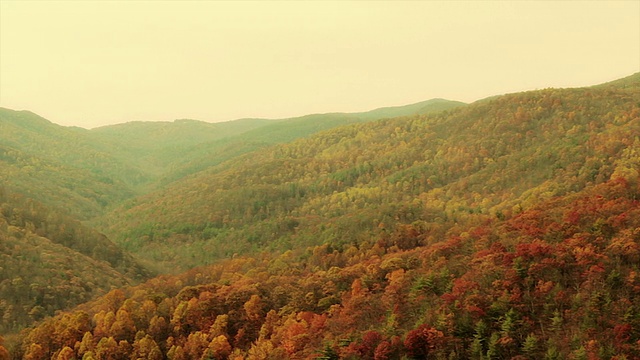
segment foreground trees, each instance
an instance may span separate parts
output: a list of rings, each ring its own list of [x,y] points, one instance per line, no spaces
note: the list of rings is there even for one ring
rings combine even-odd
[[[321,247],[278,257],[237,258],[221,264],[193,270],[183,275],[158,278],[123,292],[118,289],[78,311],[51,319],[27,333],[17,355],[28,359],[73,358],[221,359],[342,358],[348,359],[531,358],[635,358],[640,356],[640,279],[638,261],[640,254],[640,208],[638,187],[618,178],[575,195],[549,200],[536,207],[502,220],[486,217],[483,224],[449,232],[440,242],[404,250],[385,242],[341,252],[343,266],[326,266],[335,262],[334,254]],[[402,236],[425,236],[417,231]]]

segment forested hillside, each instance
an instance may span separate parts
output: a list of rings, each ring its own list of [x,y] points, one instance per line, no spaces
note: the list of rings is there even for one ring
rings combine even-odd
[[[0,109],[0,191],[1,218],[0,235],[2,239],[0,270],[0,334],[14,332],[46,316],[88,300],[111,289],[146,279],[159,267],[150,262],[142,263],[112,243],[108,238],[86,225],[88,221],[115,206],[161,184],[177,180],[192,173],[257,149],[307,136],[325,129],[355,122],[371,121],[386,116],[430,112],[462,105],[458,102],[436,99],[412,105],[379,109],[359,114],[322,114],[282,120],[247,119],[215,124],[192,120],[179,120],[172,122],[134,122],[89,130],[59,126],[31,112]]]
[[[357,123],[404,115],[431,113],[461,106],[465,103],[440,99],[433,99],[411,105],[383,108],[361,113],[339,113],[317,114],[278,120],[254,119],[245,119],[213,124],[190,120],[179,120],[172,123],[163,123],[135,122],[93,129],[90,133],[91,138],[105,150],[117,154],[121,159],[135,162],[149,174],[144,189],[160,187],[189,175],[239,156],[280,143],[285,143],[329,129],[353,123]]]
[[[112,169],[132,168],[142,176],[137,185],[109,169],[109,182],[78,181],[72,174],[96,175],[82,158],[61,161],[42,146],[19,140],[25,130],[15,130],[13,138],[0,143],[11,151],[39,159],[34,168],[5,161],[7,190],[0,193],[2,252],[0,287],[4,331],[10,333],[37,319],[37,325],[9,338],[8,347],[14,359],[490,359],[640,359],[640,73],[618,81],[587,88],[539,90],[493,97],[467,105],[443,101],[359,114],[326,114],[279,121],[245,120],[220,130],[201,122],[136,123],[91,130],[52,127],[57,131],[84,134],[75,143],[88,145],[84,154],[103,154]],[[93,207],[84,225],[73,218],[85,213],[63,195],[57,198],[40,189],[55,162],[71,169],[58,176],[73,185],[66,194],[82,194],[89,188],[106,203]],[[74,310],[46,315],[85,301]],[[166,273],[148,280],[149,272]],[[0,337],[0,358],[6,356]],[[126,252],[142,259],[144,267]],[[89,299],[112,288],[105,296]]]
[[[272,256],[233,259],[175,276],[163,276],[126,291],[118,290],[75,311],[48,320],[24,336],[24,343],[14,353],[29,359],[117,359],[121,358],[172,359],[479,359],[491,358],[543,359],[631,359],[640,357],[640,280],[638,276],[640,209],[638,185],[616,177],[571,195],[550,198],[519,213],[503,216],[478,215],[474,224],[456,225],[435,239],[431,230],[402,226],[403,231],[374,237],[367,246],[337,249],[327,244]]]
[[[119,202],[134,195],[124,181],[144,176],[138,170],[119,161],[109,154],[96,150],[91,142],[84,136],[85,130],[77,128],[68,128],[56,125],[30,112],[0,109],[0,181],[9,189],[61,210],[82,220],[102,214],[107,205]]]
[[[329,244],[339,249],[368,242],[373,238],[407,224],[433,229],[444,228],[481,214],[500,217],[527,209],[541,200],[581,190],[588,185],[602,183],[615,175],[634,179],[639,164],[636,155],[640,130],[637,86],[618,86],[614,85],[593,88],[551,89],[507,95],[482,101],[460,108],[431,115],[403,117],[341,127],[308,138],[277,146],[214,166],[152,194],[137,198],[107,215],[101,227],[112,239],[131,251],[156,262],[164,262],[168,268],[186,269],[238,254]]]
[[[0,108],[0,181],[8,188],[82,220],[87,220],[100,215],[114,205],[191,174],[247,153],[275,144],[287,142],[328,129],[355,122],[369,121],[404,114],[429,113],[463,105],[463,103],[439,99],[435,99],[411,105],[377,109],[369,112],[346,114],[321,114],[281,120],[244,119],[219,123],[209,123],[193,120],[177,120],[173,122],[133,122],[88,130],[57,125],[33,113]]]
[[[149,278],[149,272],[104,236],[72,219],[48,208],[33,200],[9,193],[0,186],[0,295],[0,333],[7,333],[21,328],[45,317],[53,315],[57,310],[66,309],[87,301],[114,288]]]

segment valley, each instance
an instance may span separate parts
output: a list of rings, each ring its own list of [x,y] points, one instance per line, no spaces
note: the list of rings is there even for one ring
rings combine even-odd
[[[171,122],[134,122],[91,129],[58,126],[31,112],[0,109],[0,330],[0,359],[421,359],[466,358],[625,359],[640,358],[640,72],[623,79],[590,87],[535,90],[495,96],[468,104],[440,99],[359,113],[316,114],[281,120],[244,119],[217,124],[188,119]]]

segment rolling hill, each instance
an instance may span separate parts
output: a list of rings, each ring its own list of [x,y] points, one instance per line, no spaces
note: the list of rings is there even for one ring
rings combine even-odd
[[[7,346],[15,359],[104,359],[135,358],[158,359],[473,359],[498,358],[523,359],[628,359],[640,357],[639,221],[640,217],[640,73],[606,84],[576,89],[547,89],[498,96],[432,113],[419,104],[397,117],[386,117],[392,109],[379,110],[374,120],[342,114],[323,115],[329,125],[318,125],[320,115],[260,124],[253,129],[187,146],[174,138],[175,159],[160,146],[146,154],[153,142],[127,145],[117,133],[132,125],[142,137],[146,125],[173,129],[190,124],[124,124],[109,135],[92,134],[92,148],[144,171],[163,163],[167,168],[151,174],[136,196],[114,201],[90,222],[108,238],[74,221],[33,215],[47,212],[30,200],[6,200],[0,232],[6,241],[4,270],[39,260],[47,272],[59,267],[74,277],[75,293],[81,294],[88,281],[72,271],[92,264],[70,262],[71,250],[84,255],[76,240],[88,233],[93,240],[110,239],[121,247],[122,260],[129,251],[153,269],[167,274],[115,290],[53,317],[46,317],[35,326],[11,338]],[[42,317],[38,302],[43,277],[34,271],[36,287],[25,287],[15,276],[3,282],[6,290],[14,287],[35,299],[22,310],[21,319]],[[106,259],[91,270],[116,275],[101,283],[100,290],[127,280],[124,262]],[[47,224],[74,224],[75,235],[64,238],[60,225]],[[65,288],[62,272],[50,286]],[[106,152],[116,141],[123,141],[115,151]],[[12,315],[21,299],[14,299],[10,309]]]
[[[29,112],[0,109],[0,181],[11,191],[23,194],[49,206],[55,207],[82,220],[101,214],[108,205],[119,202],[135,194],[125,182],[143,176],[143,174],[125,163],[119,161],[109,154],[98,151],[86,137],[83,129],[62,127]]]
[[[263,119],[243,119],[214,124],[190,120],[179,120],[172,123],[160,122],[135,122],[103,127],[91,130],[90,134],[94,142],[102,145],[101,150],[119,153],[118,157],[124,161],[133,161],[150,174],[146,190],[160,187],[189,175],[239,156],[280,143],[285,143],[333,128],[349,124],[377,120],[385,118],[442,111],[465,105],[460,102],[441,99],[433,99],[414,104],[382,108],[360,113],[338,113],[316,114],[286,119],[271,120]]]
[[[76,220],[52,210],[33,200],[11,193],[0,187],[0,289],[0,333],[6,333],[17,330],[59,310],[69,308],[89,300],[112,289],[136,283],[149,278],[151,274],[130,255],[124,252],[103,235],[83,225]]]
[[[2,241],[0,268],[0,316],[0,333],[14,332],[35,321],[88,300],[111,289],[147,279],[157,268],[152,261],[134,258],[87,224],[93,219],[125,201],[147,191],[169,177],[177,180],[198,170],[181,165],[188,163],[206,167],[209,162],[220,163],[256,149],[306,136],[325,129],[390,114],[401,114],[457,106],[462,104],[438,99],[416,105],[380,110],[363,114],[323,115],[280,120],[247,119],[215,124],[192,120],[179,120],[172,122],[135,122],[90,130],[59,126],[31,112],[0,109],[0,204],[2,208],[0,234]],[[260,128],[266,128],[265,133],[253,132]]]
[[[615,174],[633,177],[633,169],[639,165],[634,156],[640,125],[637,121],[637,88],[613,86],[575,89],[550,89],[502,96],[437,114],[402,117],[340,127],[228,161],[206,169],[126,204],[105,217],[100,228],[115,241],[130,251],[171,268],[187,269],[233,255],[327,244],[341,248],[368,242],[370,238],[395,229],[400,224],[410,224],[417,221],[428,227],[446,227],[462,218],[509,213],[528,208],[542,199],[568,194],[608,180]]]
[[[125,200],[240,155],[276,144],[291,141],[324,130],[355,122],[370,121],[384,117],[441,110],[463,105],[459,102],[435,99],[415,104],[374,110],[369,112],[348,114],[321,114],[281,120],[244,119],[219,123],[209,123],[193,120],[178,120],[171,122],[133,122],[88,130],[80,128],[59,126],[33,113],[0,108],[0,180],[12,191],[24,194],[50,206],[58,208],[82,220],[87,220],[102,214],[106,209]]]
[[[339,250],[329,244],[269,256],[239,257],[174,276],[163,276],[133,288],[114,291],[71,312],[48,319],[24,335],[21,343],[12,349],[16,357],[40,359],[82,357],[86,359],[114,358],[183,359],[206,358],[235,359],[471,359],[491,358],[542,359],[583,358],[627,359],[640,357],[640,315],[640,282],[638,278],[640,209],[640,187],[620,177],[589,186],[575,193],[543,200],[523,211],[499,216],[481,215],[465,220],[434,238],[434,229],[407,225],[392,234],[384,234],[371,238],[371,243]]]

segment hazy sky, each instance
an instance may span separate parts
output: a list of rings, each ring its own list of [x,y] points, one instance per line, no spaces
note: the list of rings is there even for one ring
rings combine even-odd
[[[370,110],[377,107],[407,104],[437,97],[469,102],[492,95],[539,88],[584,86],[612,80],[640,71],[640,1],[491,2],[487,1],[334,2],[102,1],[22,1],[0,0],[0,107],[31,110],[59,124],[87,127],[137,120],[171,120],[179,118],[219,121],[248,117],[281,118],[321,112]]]

